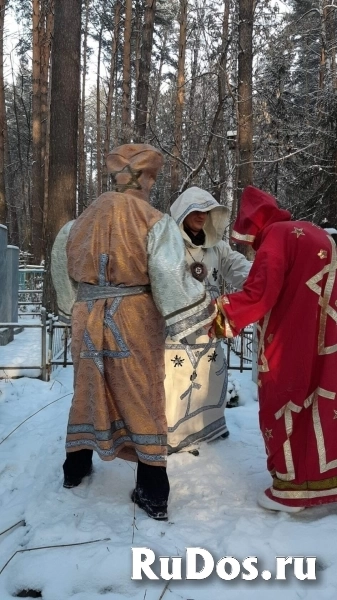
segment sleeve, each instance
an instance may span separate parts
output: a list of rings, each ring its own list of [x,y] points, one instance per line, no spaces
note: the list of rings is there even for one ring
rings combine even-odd
[[[240,253],[232,250],[226,242],[222,242],[221,249],[221,258],[220,262],[221,266],[221,274],[226,282],[230,283],[234,287],[241,290],[249,274],[252,264]]]
[[[282,240],[279,240],[279,245],[277,250],[274,249],[277,243],[271,248],[266,244],[259,249],[256,255],[254,262],[247,280],[242,291],[223,296],[218,299],[218,305],[229,324],[232,331],[233,335],[237,335],[242,328],[257,321],[267,314],[273,307],[276,303],[283,287],[287,261],[285,249],[282,244]]]
[[[59,320],[67,324],[70,324],[73,305],[76,299],[77,289],[77,283],[68,275],[66,247],[71,227],[75,221],[71,221],[64,225],[56,237],[53,246],[51,254],[51,274],[53,283],[57,298],[58,312]]]
[[[205,290],[204,284],[193,278],[185,259],[185,248],[179,228],[173,219],[168,215],[164,215],[149,231],[147,243],[148,263],[148,269],[153,299],[160,313],[164,316],[170,337],[176,341],[195,331],[212,320],[216,313],[216,309],[212,303],[209,293]]]

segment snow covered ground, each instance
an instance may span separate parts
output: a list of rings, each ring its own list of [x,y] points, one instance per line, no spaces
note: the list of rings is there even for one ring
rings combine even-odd
[[[256,390],[249,370],[242,374],[234,370],[232,376],[240,386],[240,406],[226,411],[230,435],[228,439],[202,445],[199,456],[183,453],[168,458],[168,470],[171,486],[168,522],[157,522],[150,519],[128,499],[135,482],[135,465],[118,460],[106,463],[94,456],[94,473],[77,488],[68,491],[62,487],[62,463],[64,459],[64,440],[72,387],[72,367],[57,371],[50,383],[25,377],[0,381],[0,534],[0,565],[0,600],[11,600],[24,590],[32,590],[45,600],[221,600],[271,600],[299,600],[335,600],[337,584],[337,504],[309,509],[297,515],[265,511],[256,505],[257,492],[271,484],[265,465],[265,453],[258,426],[258,405],[255,400]],[[230,555],[241,561],[248,556],[257,556],[259,573],[266,568],[274,575],[268,582],[259,577],[254,581],[223,581],[215,574],[202,581],[131,581],[132,563],[131,547],[148,547],[159,556],[185,556],[186,547],[200,547],[209,551],[216,560]],[[275,581],[275,556],[317,556],[318,569],[316,581],[298,581],[290,568],[287,581]],[[4,531],[18,523],[16,528]]]

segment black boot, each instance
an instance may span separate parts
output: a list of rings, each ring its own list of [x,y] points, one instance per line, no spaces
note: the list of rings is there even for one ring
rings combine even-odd
[[[90,475],[93,469],[92,464],[92,460],[93,450],[84,449],[74,452],[68,453],[65,461],[63,465],[64,476],[63,487],[70,489],[70,488],[77,487],[81,483],[83,478]]]
[[[167,507],[167,502],[163,502],[156,504],[143,496],[142,490],[135,488],[131,494],[131,500],[138,506],[145,511],[148,516],[156,520],[164,521],[168,520]]]
[[[147,465],[139,460],[137,471],[137,484],[131,495],[131,500],[147,513],[146,514],[150,517],[157,520],[167,520],[167,506],[170,487],[165,467]]]

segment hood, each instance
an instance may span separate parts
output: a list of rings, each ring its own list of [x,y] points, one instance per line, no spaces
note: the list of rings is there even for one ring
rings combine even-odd
[[[224,232],[229,220],[229,213],[228,209],[217,202],[209,192],[197,187],[191,187],[181,194],[172,205],[170,209],[171,215],[178,225],[181,231],[183,238],[193,246],[193,245],[183,228],[183,221],[187,215],[194,211],[209,212],[203,229],[205,233],[205,242],[202,247],[212,247],[223,238]]]
[[[116,191],[123,193],[128,190],[142,190],[148,193],[156,179],[157,175],[163,164],[163,157],[160,151],[148,144],[127,144],[114,148],[107,156],[106,162],[108,172],[113,177]]]
[[[279,208],[275,198],[267,193],[259,189],[252,186],[248,186],[244,190],[242,194],[239,212],[233,227],[232,238],[236,243],[242,243],[251,244],[255,250],[259,245],[259,236],[266,227],[274,223],[278,222],[291,220],[291,214],[286,210]]]

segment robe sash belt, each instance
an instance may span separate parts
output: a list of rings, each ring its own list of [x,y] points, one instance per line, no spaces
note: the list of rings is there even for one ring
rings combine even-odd
[[[110,285],[100,286],[81,282],[78,286],[76,301],[79,302],[83,302],[107,298],[138,295],[152,291],[150,285],[128,286],[116,286]]]

